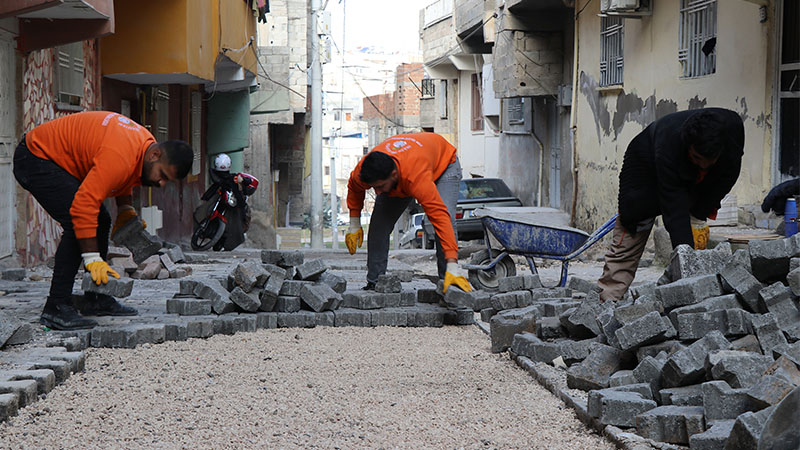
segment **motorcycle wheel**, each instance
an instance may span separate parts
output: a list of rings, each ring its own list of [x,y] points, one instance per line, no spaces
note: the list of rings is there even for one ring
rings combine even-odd
[[[226,225],[222,220],[216,218],[211,221],[208,219],[204,219],[192,236],[191,243],[193,250],[200,251],[208,250],[221,239],[225,231]]]

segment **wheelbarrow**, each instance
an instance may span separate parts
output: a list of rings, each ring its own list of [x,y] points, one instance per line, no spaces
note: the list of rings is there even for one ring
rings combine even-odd
[[[562,262],[560,281],[558,285],[562,287],[566,285],[569,263],[602,238],[614,228],[618,215],[616,214],[596,230],[591,235],[581,230],[560,224],[544,215],[535,213],[521,214],[509,212],[510,208],[504,208],[504,211],[488,209],[476,209],[473,215],[481,218],[486,248],[473,254],[469,263],[461,266],[468,271],[470,284],[477,289],[497,291],[500,278],[516,275],[516,268],[510,255],[519,255],[525,257],[533,274],[539,274],[533,258],[554,259]],[[490,233],[502,245],[502,249],[491,248]]]

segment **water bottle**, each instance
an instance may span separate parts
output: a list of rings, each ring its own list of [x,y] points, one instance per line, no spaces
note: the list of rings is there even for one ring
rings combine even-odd
[[[797,206],[795,197],[789,197],[786,201],[784,217],[785,219],[785,236],[790,237],[798,233],[797,214]]]

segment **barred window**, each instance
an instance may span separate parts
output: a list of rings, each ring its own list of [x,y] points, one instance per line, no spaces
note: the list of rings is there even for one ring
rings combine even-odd
[[[681,0],[680,9],[679,47],[678,59],[682,65],[682,78],[693,78],[715,73],[716,59],[715,47],[717,26],[717,0]]]
[[[600,71],[601,77],[600,86],[606,86],[618,85],[623,83],[624,55],[624,22],[622,17],[601,17],[601,35],[602,49],[600,65]]]
[[[421,91],[422,89],[422,98],[431,98],[435,97],[435,84],[433,79],[427,78],[422,80]]]

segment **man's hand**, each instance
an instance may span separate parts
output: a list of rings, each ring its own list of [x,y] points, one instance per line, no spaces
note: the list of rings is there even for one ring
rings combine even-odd
[[[135,210],[132,206],[128,206],[120,208],[117,215],[116,220],[111,233],[111,237],[113,238],[118,229],[126,224],[131,220],[135,220],[138,216]],[[144,227],[146,227],[146,223],[142,220]]]
[[[363,230],[360,223],[360,217],[351,217],[348,232],[345,237],[345,242],[349,252],[351,255],[355,253],[357,248],[361,247],[363,243]]]
[[[443,292],[446,293],[450,285],[454,285],[466,292],[470,292],[473,290],[469,283],[463,274],[463,270],[458,266],[457,262],[447,262],[446,271],[444,281]]]
[[[698,219],[692,216],[691,219],[691,225],[694,243],[694,250],[706,250],[709,238],[709,227],[706,220]]]
[[[93,281],[98,285],[108,283],[109,275],[119,279],[120,275],[115,271],[104,261],[103,261],[98,252],[90,252],[88,253],[83,253],[82,255],[85,268],[90,272]]]

